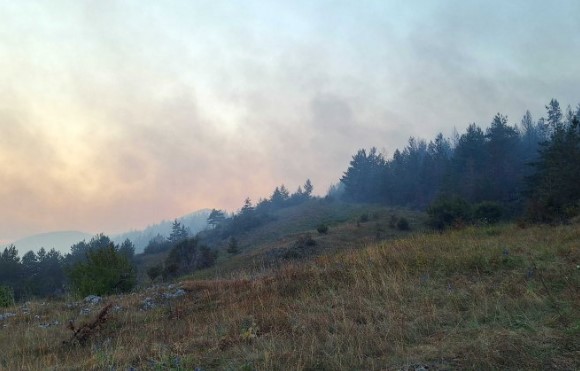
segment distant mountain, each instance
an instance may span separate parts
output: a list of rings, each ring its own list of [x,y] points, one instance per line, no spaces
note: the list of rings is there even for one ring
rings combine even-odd
[[[36,252],[43,247],[47,250],[54,248],[64,254],[69,252],[72,245],[83,240],[88,240],[93,236],[89,234],[77,231],[58,231],[56,232],[52,232],[33,235],[13,242],[21,256],[25,253],[31,250]]]
[[[54,248],[64,254],[70,252],[70,247],[75,244],[84,240],[89,241],[94,235],[76,231],[58,231],[53,232],[38,234],[26,237],[13,242],[21,256],[25,253],[31,250],[37,252],[42,246],[47,250]],[[171,226],[174,220],[162,221],[160,223],[149,226],[142,230],[138,230],[110,236],[111,240],[119,245],[126,239],[131,240],[135,246],[137,254],[142,252],[150,240],[158,234],[168,238],[171,231]],[[207,219],[211,211],[208,209],[202,209],[176,219],[189,230],[191,235],[194,235],[207,227]]]
[[[128,238],[134,245],[137,254],[143,252],[149,241],[159,234],[167,238],[171,232],[171,227],[174,220],[165,221],[149,226],[142,230],[132,231],[112,236],[110,237],[115,243],[119,244]],[[207,219],[211,211],[208,209],[202,209],[178,218],[175,218],[189,230],[190,235],[194,235],[207,227]]]

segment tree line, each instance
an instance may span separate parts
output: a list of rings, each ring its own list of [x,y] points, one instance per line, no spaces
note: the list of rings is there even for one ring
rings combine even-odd
[[[499,113],[494,116],[489,127],[485,130],[473,122],[462,135],[456,134],[451,138],[445,138],[441,133],[428,143],[424,140],[411,138],[402,150],[397,149],[390,159],[373,147],[369,150],[361,149],[353,156],[348,168],[340,180],[344,190],[342,196],[345,200],[426,209],[431,205],[439,205],[446,200],[460,208],[463,203],[467,205],[483,203],[488,209],[493,203],[501,209],[505,216],[512,217],[524,215],[533,221],[555,221],[577,214],[579,208],[580,144],[579,137],[580,103],[574,111],[569,107],[562,113],[558,100],[552,99],[546,107],[547,115],[535,121],[529,111],[524,114],[519,124],[510,124],[507,117]]]
[[[95,294],[99,295],[120,292],[125,292],[133,288],[135,281],[135,268],[133,263],[134,247],[130,240],[125,240],[121,245],[116,245],[106,235],[100,234],[92,238],[89,242],[83,241],[73,245],[70,252],[64,255],[54,249],[47,251],[42,247],[38,252],[30,251],[20,257],[18,251],[14,245],[7,246],[0,255],[0,295],[9,295],[16,301],[34,297],[62,296],[66,290],[80,295]]]

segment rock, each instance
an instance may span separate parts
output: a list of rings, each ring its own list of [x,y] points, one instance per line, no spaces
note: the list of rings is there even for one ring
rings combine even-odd
[[[147,297],[143,300],[142,305],[142,310],[150,310],[155,308],[156,306],[154,299],[150,298],[152,297]]]
[[[84,298],[84,302],[93,305],[98,304],[102,301],[102,297],[94,295],[90,295]]]
[[[23,314],[29,314],[30,312],[30,308],[29,306],[30,302],[27,302],[23,304],[20,308]]]
[[[42,323],[38,325],[38,327],[43,328],[48,328],[53,326],[57,326],[61,324],[60,323],[58,320],[56,320],[50,323]]]
[[[89,308],[82,308],[79,313],[81,315],[85,315],[85,316],[90,314],[91,313],[91,309]]]
[[[166,299],[171,299],[179,297],[186,295],[186,293],[183,289],[179,289],[172,293],[164,293],[163,296]]]
[[[8,319],[8,318],[16,316],[16,314],[14,313],[7,312],[3,314],[0,314],[0,321],[3,320]]]

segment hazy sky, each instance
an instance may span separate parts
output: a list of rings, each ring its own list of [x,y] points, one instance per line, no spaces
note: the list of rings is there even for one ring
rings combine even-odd
[[[486,127],[496,112],[506,113],[514,124],[528,108],[537,119],[552,96],[564,106],[580,103],[580,1],[363,1],[223,1],[83,0],[57,1],[0,0],[0,242],[35,233],[59,230],[117,233],[208,207],[236,210],[247,196],[255,200],[269,195],[275,186],[284,183],[293,191],[309,177],[320,195],[337,180],[358,148],[376,146],[390,154],[411,136],[431,139],[440,131],[449,136],[455,126],[461,133],[471,121]]]

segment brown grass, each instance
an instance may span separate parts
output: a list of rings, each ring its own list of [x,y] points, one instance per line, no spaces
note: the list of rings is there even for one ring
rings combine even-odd
[[[250,279],[189,281],[180,283],[187,294],[177,299],[159,300],[156,291],[167,291],[162,287],[141,293],[111,298],[123,308],[111,314],[101,330],[83,346],[72,347],[61,343],[69,336],[64,325],[45,328],[38,328],[37,313],[41,313],[42,321],[58,319],[61,324],[78,315],[79,308],[68,308],[64,303],[30,304],[30,314],[24,316],[18,308],[11,308],[19,315],[0,323],[0,367],[6,369],[144,369],[220,369],[271,370],[406,369],[426,365],[433,369],[578,369],[580,365],[580,294],[580,225],[554,227],[531,227],[521,230],[514,226],[475,228],[439,235],[420,235],[318,258],[308,262],[294,262]],[[156,297],[160,306],[148,311],[138,310],[145,296]]]

